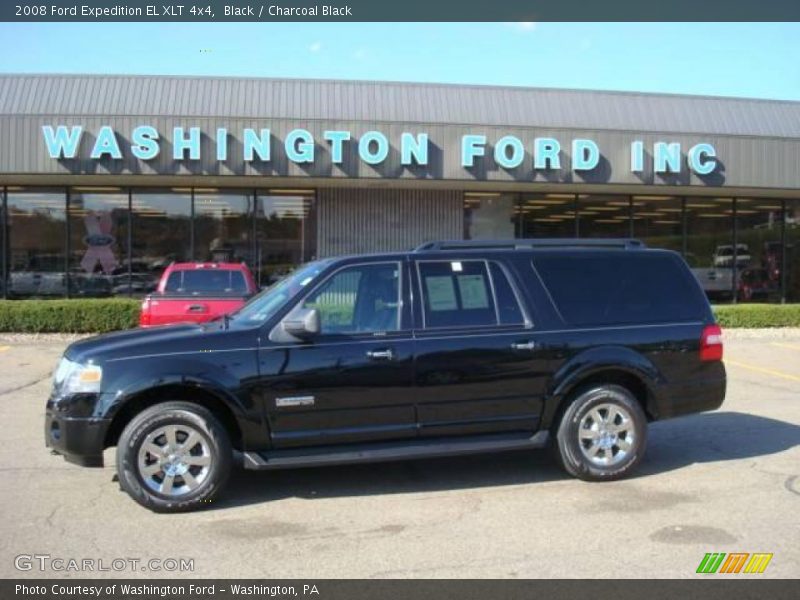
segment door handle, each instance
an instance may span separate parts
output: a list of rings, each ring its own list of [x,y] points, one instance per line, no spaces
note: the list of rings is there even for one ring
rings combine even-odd
[[[534,350],[536,347],[536,343],[533,341],[522,342],[512,343],[511,346],[512,350],[530,351]]]
[[[394,352],[390,349],[383,349],[381,350],[371,350],[366,353],[367,357],[373,360],[394,360]]]
[[[208,309],[205,305],[197,304],[193,304],[195,305],[191,305],[187,308],[187,312],[204,312]]]

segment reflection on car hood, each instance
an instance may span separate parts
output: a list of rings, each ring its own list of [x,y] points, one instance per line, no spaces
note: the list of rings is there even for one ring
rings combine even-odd
[[[204,334],[212,330],[217,330],[223,325],[220,321],[202,324],[182,324],[170,325],[148,328],[140,328],[110,333],[96,336],[75,342],[66,349],[65,356],[71,360],[81,362],[91,359],[97,359],[101,361],[105,358],[118,353],[135,354],[134,348],[141,349],[141,353],[146,353],[158,345],[163,349],[166,344],[172,344],[178,341]]]

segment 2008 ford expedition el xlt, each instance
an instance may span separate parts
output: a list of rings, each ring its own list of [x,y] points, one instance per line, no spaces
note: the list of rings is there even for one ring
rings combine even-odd
[[[117,469],[121,487],[139,503],[157,512],[188,510],[206,505],[222,488],[231,469],[235,448],[248,469],[272,469],[535,448],[551,444],[565,471],[579,478],[597,481],[617,479],[631,472],[646,451],[647,422],[720,407],[726,388],[721,335],[703,291],[682,258],[671,251],[648,249],[635,240],[513,240],[432,242],[410,252],[323,259],[305,265],[255,297],[227,320],[125,331],[76,342],[67,349],[56,370],[45,422],[46,445],[71,461],[88,466],[102,465],[104,448],[117,445]]]

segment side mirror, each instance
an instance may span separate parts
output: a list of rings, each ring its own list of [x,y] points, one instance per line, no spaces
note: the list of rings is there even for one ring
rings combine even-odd
[[[317,309],[313,308],[299,308],[294,311],[282,321],[283,330],[287,333],[299,339],[309,339],[319,334],[321,329],[319,313]]]

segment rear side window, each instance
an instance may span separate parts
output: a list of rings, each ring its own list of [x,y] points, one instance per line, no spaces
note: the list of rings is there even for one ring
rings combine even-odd
[[[490,262],[490,270],[494,286],[499,318],[502,325],[519,325],[524,323],[525,321],[518,299],[511,285],[503,268],[496,262]]]
[[[248,291],[243,274],[239,271],[225,270],[197,269],[199,270],[184,270],[171,273],[165,286],[165,292],[193,294],[218,293],[222,294],[229,293],[244,293]]]
[[[484,326],[497,324],[497,314],[487,264],[483,261],[455,261],[435,261],[418,263],[424,306],[425,327],[429,328],[446,327]]]
[[[707,306],[690,272],[678,258],[668,254],[616,253],[601,255],[580,254],[541,256],[534,259],[533,263],[561,314],[568,323],[575,325],[605,325],[703,320]]]

